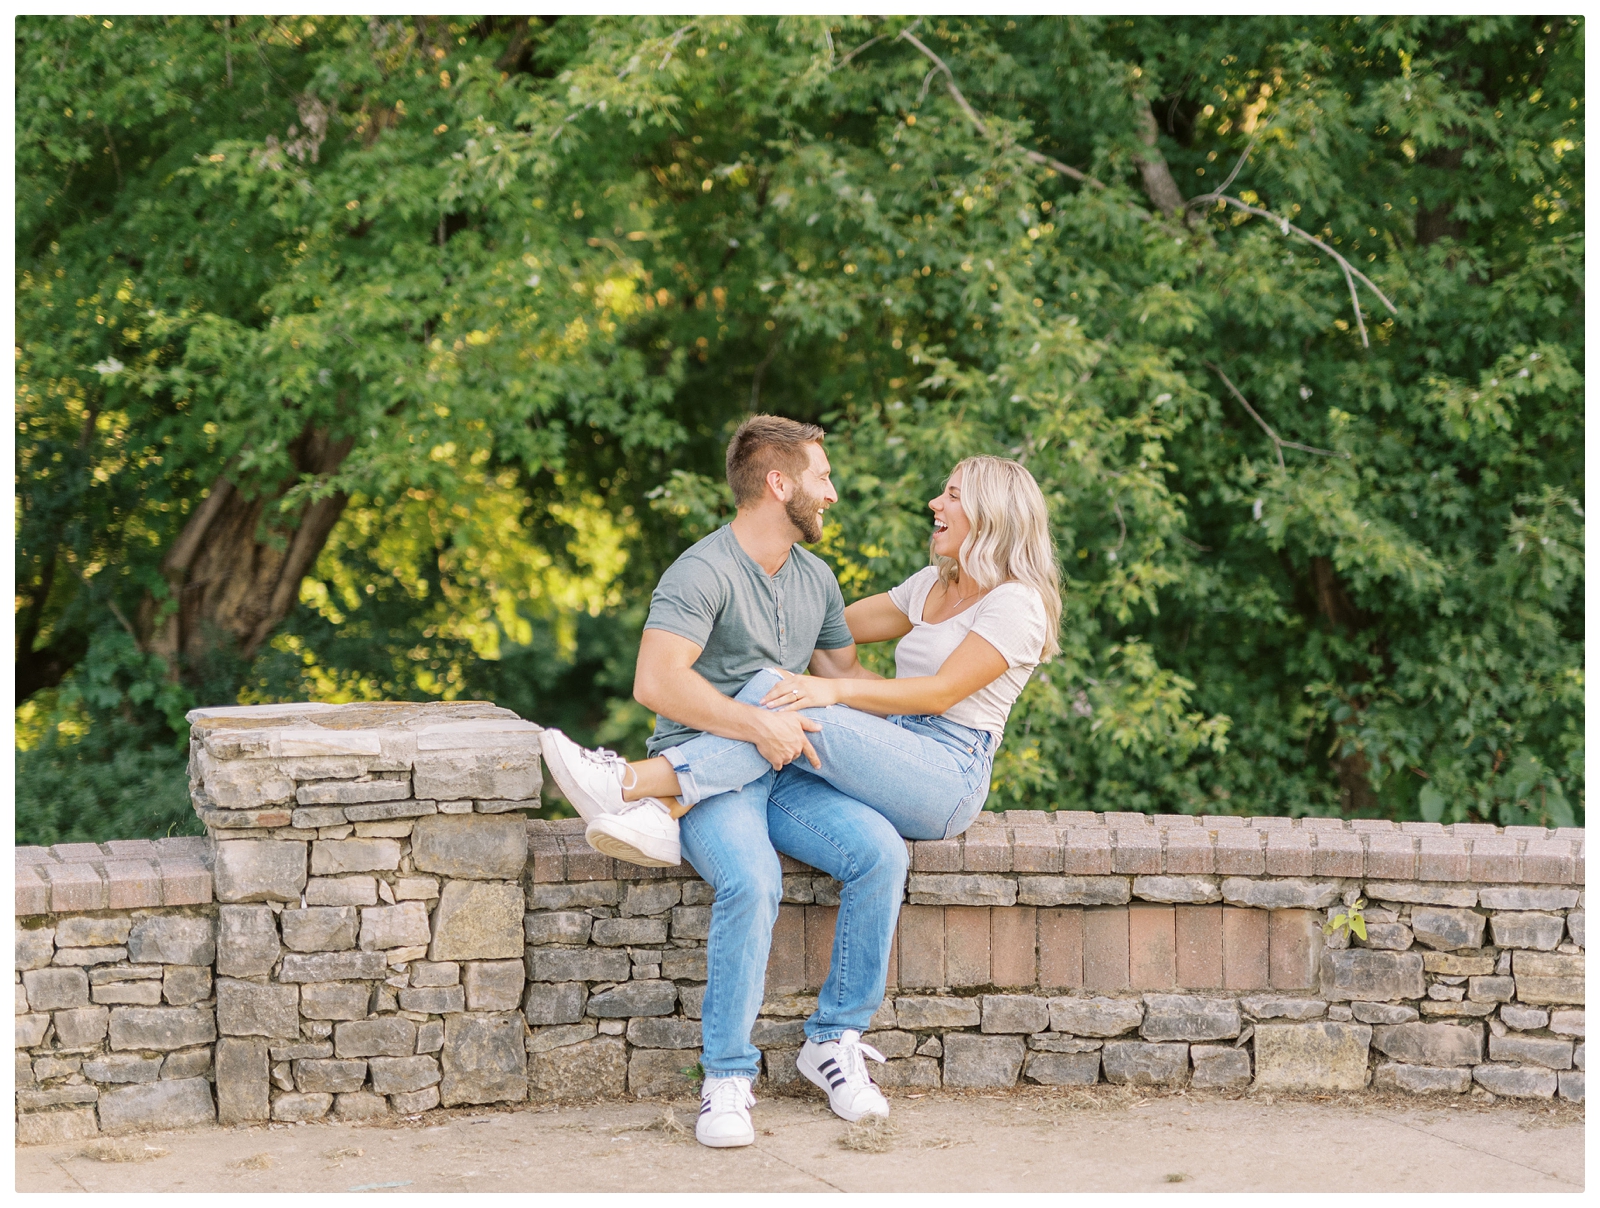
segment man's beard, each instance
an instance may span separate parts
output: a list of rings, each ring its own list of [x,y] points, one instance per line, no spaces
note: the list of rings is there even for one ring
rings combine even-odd
[[[795,493],[785,504],[786,516],[800,533],[803,543],[814,544],[822,538],[822,525],[819,513],[821,501],[819,497],[805,494],[798,486]]]

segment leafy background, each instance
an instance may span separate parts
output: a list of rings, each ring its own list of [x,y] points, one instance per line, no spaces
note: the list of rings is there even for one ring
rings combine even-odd
[[[628,692],[650,586],[671,558],[730,514],[719,472],[726,435],[753,408],[824,422],[841,497],[820,544],[850,598],[885,589],[926,561],[927,501],[958,457],[988,451],[1024,458],[1049,496],[1067,583],[1062,655],[1035,675],[1012,716],[989,807],[1327,815],[1582,824],[1583,22],[1543,17],[918,18],[229,18],[24,17],[17,20],[17,838],[32,843],[194,831],[183,778],[188,706],[297,699],[486,699],[635,755],[651,724]]]

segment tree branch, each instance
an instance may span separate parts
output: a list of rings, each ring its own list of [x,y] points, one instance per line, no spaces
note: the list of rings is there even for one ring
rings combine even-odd
[[[1282,449],[1286,447],[1323,456],[1350,459],[1350,453],[1321,449],[1281,438],[1254,408],[1227,376],[1219,366],[1207,360],[1205,364],[1217,374],[1230,391],[1273,442],[1280,469],[1287,469]]]
[[[967,100],[957,85],[953,75],[945,61],[911,33],[914,25],[897,35],[897,40],[906,40],[934,64],[934,71],[943,73],[949,93],[977,130],[981,137],[991,137],[990,130]],[[1079,182],[1103,190],[1107,187],[1104,183],[1066,164],[1033,150],[1021,148],[1025,157],[1030,161],[1049,168]]]
[[[1219,189],[1184,201],[1164,160],[1157,151],[1150,157],[1136,157],[1151,200],[1166,212],[1183,208],[1187,226],[1196,207],[1217,201],[1274,222],[1285,236],[1292,233],[1330,255],[1341,269],[1349,289],[1358,330],[1365,348],[1371,345],[1361,312],[1355,283],[1359,280],[1378,297],[1391,314],[1398,315],[1398,310],[1384,293],[1334,248],[1288,220],[1222,192],[1237,177],[1254,143],[1254,138]],[[908,41],[934,65],[928,79],[936,72],[944,75],[948,92],[982,137],[992,137],[990,130],[960,90],[946,62],[910,32],[914,26],[901,31],[895,39]],[[1019,148],[1029,161],[1051,169],[1074,180],[1102,191],[1108,187],[1102,181],[1032,149]],[[1155,146],[1156,127],[1153,115],[1145,102],[1141,138],[1149,148]],[[1130,202],[1130,209],[1143,220],[1151,220],[1153,215]]]
[[[1364,347],[1371,347],[1361,313],[1355,283],[1356,279],[1368,287],[1392,314],[1398,315],[1397,308],[1376,285],[1330,245],[1289,221],[1269,211],[1223,193],[1219,191],[1191,198],[1187,205],[1193,207],[1215,201],[1230,205],[1240,210],[1272,221],[1285,236],[1292,233],[1330,255],[1340,267],[1350,291],[1357,325]]]
[[[772,343],[765,357],[756,366],[753,374],[750,407],[750,414],[757,413],[760,387],[765,372],[775,358],[779,347],[782,335],[782,330],[781,326],[775,330]]]

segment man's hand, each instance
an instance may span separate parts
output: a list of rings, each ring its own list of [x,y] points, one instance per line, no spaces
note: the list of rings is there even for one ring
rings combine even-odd
[[[820,769],[821,761],[805,733],[821,731],[822,727],[820,723],[794,713],[778,712],[751,705],[749,722],[752,732],[749,740],[755,744],[760,753],[777,771],[803,754],[813,767]]]

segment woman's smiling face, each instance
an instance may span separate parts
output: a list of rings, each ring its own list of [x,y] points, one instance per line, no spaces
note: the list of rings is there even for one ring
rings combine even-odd
[[[934,515],[934,531],[932,541],[932,551],[937,556],[956,559],[963,543],[971,530],[971,524],[962,507],[961,500],[962,471],[958,469],[947,482],[943,492],[928,503]]]

